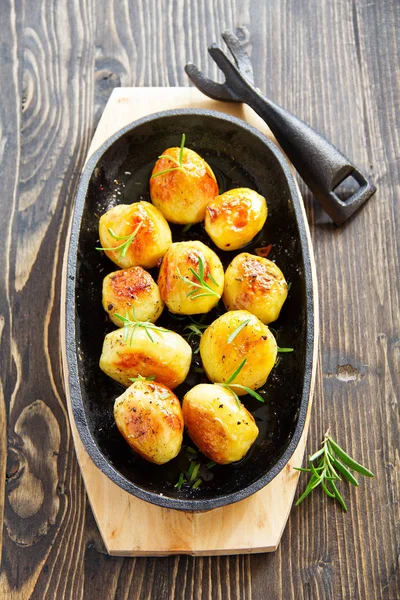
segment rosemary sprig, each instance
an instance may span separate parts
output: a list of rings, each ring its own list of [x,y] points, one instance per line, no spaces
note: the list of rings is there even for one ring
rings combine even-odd
[[[197,322],[192,319],[194,322],[184,327],[183,331],[183,335],[184,339],[189,343],[193,342],[197,337],[201,338],[203,331],[207,329],[208,325]],[[199,346],[194,350],[194,354],[197,354],[199,351]],[[184,333],[186,331],[188,333]]]
[[[157,157],[160,158],[166,158],[173,162],[176,166],[172,168],[163,170],[156,173],[151,176],[151,180],[152,179],[161,175],[175,171],[179,170],[184,172],[183,161],[183,151],[185,143],[185,138],[186,140],[185,134],[182,134],[180,149],[178,160],[173,157],[169,155],[163,154]]]
[[[180,490],[184,487],[194,490],[198,488],[203,483],[203,479],[199,475],[200,469],[202,469],[204,475],[204,470],[209,470],[216,466],[215,461],[210,461],[204,464],[197,460],[198,456],[198,451],[187,445],[186,450],[191,456],[189,458],[190,463],[188,469],[180,473],[178,480],[174,487]]]
[[[189,270],[193,275],[197,281],[193,281],[187,277],[182,275],[178,266],[177,269],[177,273],[179,278],[186,284],[195,288],[187,293],[185,297],[190,297],[194,300],[200,297],[209,296],[216,296],[219,300],[220,296],[205,280],[204,273],[204,264],[202,258],[198,255],[199,274],[190,266]],[[209,272],[207,276],[215,286],[219,286],[215,280]],[[199,289],[204,291],[200,293]]]
[[[190,463],[188,471],[184,471],[180,473],[178,481],[174,487],[181,491],[183,486],[188,487],[192,489],[197,489],[202,483],[202,478],[198,477],[199,471],[202,465],[201,462],[198,462],[193,459],[190,459]],[[194,451],[196,455],[197,453]]]
[[[133,336],[137,328],[143,328],[150,340],[154,343],[154,339],[151,334],[150,330],[160,333],[164,332],[168,332],[168,330],[157,326],[149,321],[139,321],[136,317],[134,307],[132,309],[130,318],[128,311],[125,316],[125,317],[115,312],[115,316],[123,322],[124,331],[123,336],[123,341],[127,342],[129,337],[129,343],[131,346],[132,342]]]
[[[243,368],[247,361],[246,357],[240,364],[238,368],[234,372],[228,379],[225,383],[218,383],[216,384],[228,389],[229,389],[234,396],[239,407],[241,406],[241,402],[236,392],[232,389],[233,387],[245,390],[247,394],[248,394],[255,398],[259,401],[264,403],[264,400],[260,394],[248,387],[238,384],[232,383],[239,374]]]
[[[124,240],[119,246],[104,248],[106,247],[97,247],[94,249],[99,250],[108,251],[119,251],[121,257],[125,257],[126,254],[131,244],[135,238],[137,234],[143,223],[141,221],[137,226],[132,233],[126,236],[117,236],[111,228],[108,228],[108,232],[114,239],[119,240]]]
[[[227,339],[227,343],[229,344],[233,342],[236,337],[246,326],[251,320],[252,319],[246,319],[231,333]]]
[[[366,477],[374,477],[373,473],[365,467],[360,464],[347,454],[331,437],[328,430],[325,434],[321,449],[320,449],[307,459],[311,468],[294,468],[299,471],[312,473],[305,490],[296,503],[296,506],[302,502],[310,493],[320,485],[327,495],[338,502],[346,513],[348,509],[336,485],[334,481],[341,481],[342,477],[351,484],[358,487],[358,482],[349,469],[351,469]]]
[[[150,382],[155,380],[155,375],[144,377],[141,375],[139,373],[137,377],[129,378],[128,379],[133,382],[138,381],[150,381]]]

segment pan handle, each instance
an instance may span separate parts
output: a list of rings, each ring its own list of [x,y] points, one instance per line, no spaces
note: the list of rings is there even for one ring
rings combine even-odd
[[[285,153],[293,164],[301,177],[315,196],[323,208],[337,225],[341,225],[345,221],[363,204],[372,196],[376,189],[369,179],[360,172],[354,164],[320,134],[300,119],[265,97],[258,89],[248,86],[241,99],[252,107],[268,125]],[[349,176],[353,177],[360,187],[345,201],[341,200],[335,192],[338,186]]]

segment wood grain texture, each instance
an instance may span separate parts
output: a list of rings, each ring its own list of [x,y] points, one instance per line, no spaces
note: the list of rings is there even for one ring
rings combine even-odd
[[[113,0],[71,0],[67,2],[6,0],[0,3],[0,171],[2,180],[0,235],[4,250],[0,256],[0,344],[1,376],[0,399],[0,509],[4,515],[0,598],[95,598],[254,599],[396,599],[400,597],[399,554],[399,430],[398,407],[399,373],[399,170],[400,4],[395,0],[343,0],[331,3],[314,0],[164,0]],[[280,548],[272,555],[201,558],[184,557],[127,559],[106,556],[86,498],[70,439],[61,381],[58,330],[58,295],[63,245],[72,199],[93,131],[113,86],[188,85],[181,66],[190,58],[214,76],[217,69],[206,59],[206,44],[217,40],[221,30],[238,27],[252,54],[259,88],[321,131],[374,179],[379,192],[346,226],[336,230],[303,187],[315,250],[321,297],[321,361],[308,448],[315,449],[328,425],[341,443],[375,472],[376,478],[344,493],[351,513],[344,515],[319,494],[292,511]],[[4,459],[8,440],[7,471]]]

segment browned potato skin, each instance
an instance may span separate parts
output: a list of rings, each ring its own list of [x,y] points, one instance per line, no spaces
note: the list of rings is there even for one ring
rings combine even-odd
[[[123,324],[121,320],[115,316],[116,313],[125,316],[127,312],[131,314],[134,308],[136,318],[140,321],[149,321],[154,323],[162,313],[164,305],[160,295],[158,287],[150,274],[141,267],[135,266],[130,269],[120,270],[111,273],[106,276],[103,281],[102,301],[104,310],[107,312],[112,322],[119,327]]]
[[[231,391],[215,384],[200,384],[191,389],[184,397],[182,407],[185,426],[190,437],[204,455],[219,464],[228,464],[242,459],[258,436],[259,430],[252,415],[246,409],[243,404],[239,407],[235,398]]]
[[[253,190],[246,188],[237,188],[227,191],[213,199],[206,208],[205,221],[205,229],[212,240],[221,250],[236,250],[249,243],[262,228],[266,220],[268,212],[265,198]]]
[[[200,343],[200,354],[207,377],[214,383],[225,383],[237,369],[244,358],[247,361],[231,385],[238,395],[243,395],[247,392],[236,387],[232,384],[239,384],[255,390],[263,386],[276,361],[277,351],[277,345],[274,337],[269,328],[256,317],[247,311],[240,310],[227,312],[213,322],[203,333]],[[249,319],[249,323],[239,332],[232,342],[228,344],[228,339],[238,326]]]
[[[265,324],[271,323],[277,319],[288,294],[288,286],[283,274],[277,265],[268,259],[252,255],[248,253],[241,253],[234,258],[226,270],[223,301],[227,310],[245,309],[255,315]]]
[[[217,304],[222,294],[224,283],[224,272],[221,262],[215,253],[201,242],[196,241],[173,243],[163,258],[159,273],[158,284],[161,296],[170,311],[177,314],[200,314],[208,312]],[[194,294],[188,297],[188,293],[197,289],[199,294],[207,290],[193,287],[181,280],[178,274],[178,270],[181,275],[197,283],[196,279],[189,269],[193,268],[194,272],[199,273],[199,257],[201,257],[204,267],[204,280],[218,295],[203,296],[196,298]],[[209,279],[208,274],[212,276],[218,284],[218,287]]]
[[[184,425],[182,411],[178,398],[164,385],[156,382],[136,381],[114,402],[114,418],[120,432],[132,449],[148,461],[159,465],[164,464],[177,456],[181,448],[182,442]]]
[[[126,387],[131,385],[130,378],[141,376],[145,377],[154,376],[157,381],[172,389],[184,381],[189,371],[192,355],[191,347],[180,335],[172,331],[163,332],[151,330],[152,342],[148,337],[145,330],[141,327],[135,330],[131,337],[130,333],[125,340],[123,328],[112,331],[105,336],[100,362],[100,367],[106,374]]]
[[[205,160],[192,150],[184,148],[182,160],[183,170],[177,170],[154,177],[159,172],[176,167],[176,164],[164,155],[168,155],[177,160],[179,159],[180,148],[174,147],[164,151],[162,157],[155,164],[150,181],[150,194],[152,202],[164,215],[169,222],[181,224],[197,223],[204,219],[206,207],[213,198],[218,195],[218,185],[214,173]]]
[[[127,205],[121,204],[109,210],[99,220],[99,235],[102,248],[113,248],[120,245],[125,240],[117,240],[110,235],[109,228],[119,237],[127,236],[133,233],[138,225],[142,224],[128,249],[125,256],[121,256],[121,251],[105,250],[105,254],[117,265],[121,268],[129,268],[137,265],[147,268],[154,268],[165,253],[172,242],[171,232],[168,224],[161,212],[149,202],[142,201]]]

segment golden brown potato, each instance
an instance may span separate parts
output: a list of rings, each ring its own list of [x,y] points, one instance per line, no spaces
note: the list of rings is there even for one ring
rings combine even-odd
[[[275,364],[277,353],[277,345],[274,337],[268,328],[255,316],[244,310],[226,312],[211,324],[202,335],[200,343],[200,354],[207,377],[213,382],[222,383],[227,382],[239,367],[245,358],[246,362],[240,371],[232,383],[249,387],[254,390],[264,385],[271,370]],[[245,390],[232,386],[235,392],[239,395],[247,394]]]
[[[158,287],[150,274],[141,267],[135,266],[130,269],[120,270],[111,273],[106,276],[103,281],[102,296],[102,301],[104,309],[108,314],[113,323],[120,327],[124,324],[116,315],[117,314],[124,316],[127,314],[132,315],[132,309],[137,320],[142,321],[150,321],[154,323],[162,313],[164,305],[160,295]]]
[[[239,407],[235,398],[231,391],[216,384],[200,384],[191,389],[185,396],[183,400],[183,415],[188,434],[199,449],[209,458],[219,464],[227,464],[242,459],[256,439],[259,431],[253,417],[243,405]]]
[[[165,386],[157,382],[141,381],[135,381],[122,395],[115,400],[114,409],[114,418],[120,432],[131,448],[148,461],[161,465],[176,457],[180,450],[182,443],[184,425],[181,407],[178,398]]]
[[[137,265],[147,268],[155,267],[165,253],[172,242],[171,232],[168,224],[161,212],[150,203],[143,201],[128,205],[121,204],[109,210],[99,220],[99,234],[101,247],[109,258],[121,268],[129,268]]]
[[[227,191],[213,199],[206,208],[205,221],[205,229],[212,240],[221,250],[233,250],[238,249],[249,243],[262,228],[267,218],[267,206],[265,198],[253,190],[246,188],[238,188]]]
[[[160,269],[158,281],[161,296],[171,312],[179,314],[197,314],[209,312],[218,302],[222,294],[224,282],[224,274],[222,265],[217,255],[210,249],[199,241],[173,243],[164,257]],[[197,277],[203,278],[205,286],[201,286]],[[193,270],[198,276],[194,276]]]
[[[271,323],[277,319],[288,294],[288,286],[283,274],[277,265],[268,259],[252,255],[248,253],[241,253],[234,258],[226,270],[223,300],[227,310],[244,309],[255,315],[265,324]]]
[[[140,375],[144,377],[154,376],[157,381],[172,389],[184,381],[189,371],[192,353],[190,346],[181,336],[172,331],[159,329],[154,326],[146,331],[144,327],[140,327],[114,330],[105,336],[100,362],[100,368],[108,375],[120,383],[128,387],[131,383],[130,379]]]
[[[192,150],[184,148],[182,156],[182,168],[158,175],[157,174],[169,169],[176,168],[179,163],[180,148],[174,147],[164,151],[162,156],[155,164],[150,181],[150,194],[152,202],[163,214],[167,220],[173,223],[186,224],[201,222],[204,218],[206,206],[218,193],[218,186],[214,173],[205,160]]]

